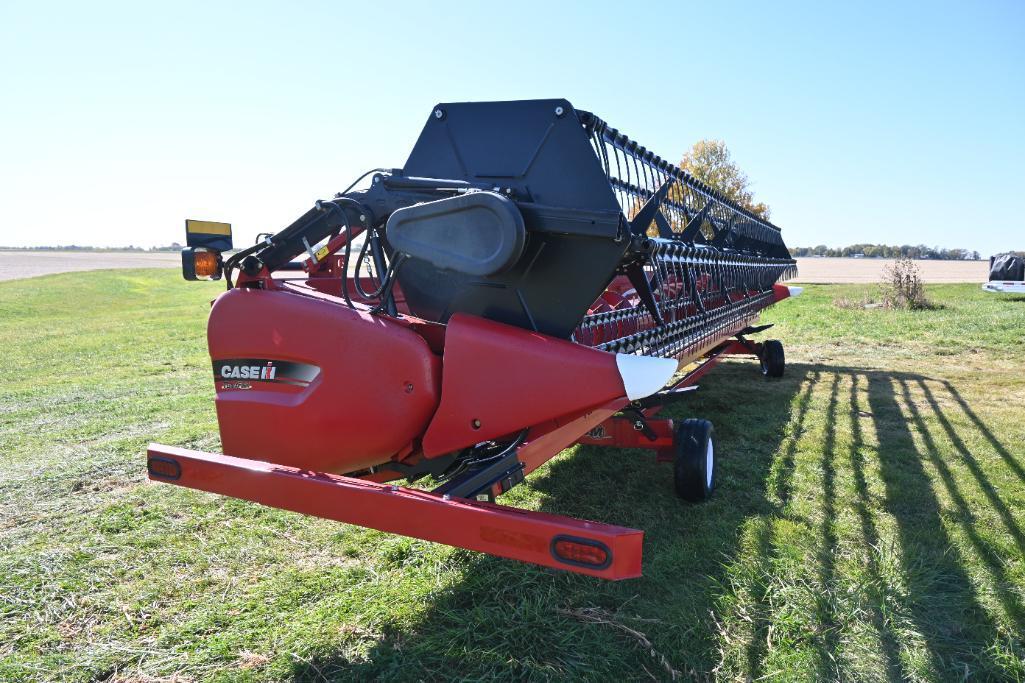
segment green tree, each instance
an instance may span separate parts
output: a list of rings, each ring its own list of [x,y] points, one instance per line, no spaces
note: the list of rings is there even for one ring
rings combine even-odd
[[[765,204],[754,200],[748,176],[740,170],[733,160],[725,142],[721,140],[700,140],[685,154],[680,164],[682,169],[719,191],[729,199],[762,218],[769,219],[771,209]]]

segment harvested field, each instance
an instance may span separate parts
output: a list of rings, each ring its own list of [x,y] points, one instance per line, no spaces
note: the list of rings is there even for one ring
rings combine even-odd
[[[0,281],[17,279],[64,272],[120,268],[132,268],[179,267],[181,257],[176,253],[41,251],[0,251]],[[809,258],[798,258],[799,275],[794,281],[801,283],[874,283],[880,281],[885,266],[892,263],[893,259]],[[945,261],[923,260],[918,262],[926,283],[982,283],[988,279],[988,261]]]
[[[808,283],[873,283],[881,281],[884,267],[893,263],[894,259],[861,258],[812,258],[797,258],[799,275],[793,281]],[[917,260],[923,279],[926,283],[984,283],[988,278],[989,260],[971,261],[927,260]]]
[[[11,280],[65,272],[118,268],[134,268],[179,267],[181,262],[180,254],[176,252],[145,253],[137,252],[89,252],[67,251],[34,251],[13,250],[0,252],[0,280]]]

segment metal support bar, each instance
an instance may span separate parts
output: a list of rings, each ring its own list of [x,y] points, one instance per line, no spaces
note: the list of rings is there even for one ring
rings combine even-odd
[[[517,483],[523,480],[523,464],[518,461],[515,450],[511,450],[507,455],[499,457],[493,462],[485,466],[473,469],[462,476],[447,482],[432,491],[436,494],[452,497],[474,498],[483,493],[490,495],[492,487],[498,483],[502,494]]]
[[[149,479],[243,499],[295,512],[381,530],[573,572],[615,580],[640,577],[643,531],[459,498],[448,499],[428,492],[229,456],[150,443],[147,454]],[[598,546],[606,551],[607,561],[596,567],[559,558],[556,544],[568,541]]]
[[[648,430],[655,435],[654,440],[636,427],[637,420],[633,417],[615,416],[601,423],[578,440],[579,444],[608,447],[629,448],[638,448],[654,450],[660,454],[671,454],[673,443],[674,424],[672,419],[646,417],[644,421]]]

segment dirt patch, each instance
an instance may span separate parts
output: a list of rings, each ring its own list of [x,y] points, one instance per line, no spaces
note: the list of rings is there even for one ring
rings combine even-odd
[[[798,276],[792,281],[808,283],[877,283],[882,279],[884,268],[894,263],[894,259],[844,258],[797,258]],[[988,280],[988,260],[971,261],[917,260],[922,279],[926,283],[954,283],[973,282],[982,283]]]
[[[0,251],[0,280],[11,280],[65,272],[80,271],[115,268],[129,268],[179,267],[181,262],[181,254],[173,252],[150,253],[128,252],[86,252],[64,251]]]

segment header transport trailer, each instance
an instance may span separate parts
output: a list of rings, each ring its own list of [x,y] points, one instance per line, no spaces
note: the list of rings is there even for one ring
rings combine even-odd
[[[990,257],[990,268],[988,281],[982,285],[982,289],[989,292],[1002,293],[1025,293],[1025,258],[1015,253],[1004,253]]]
[[[660,407],[685,397],[699,378],[728,354],[753,354],[769,378],[784,373],[784,351],[779,341],[753,342],[759,311],[799,291],[777,284],[796,270],[777,227],[725,199],[722,195],[566,100],[441,104],[434,108],[403,169],[372,170],[335,198],[322,200],[287,228],[229,256],[230,225],[188,221],[183,266],[186,279],[226,279],[228,289],[214,301],[207,326],[223,455],[154,444],[147,449],[149,478],[303,513],[608,579],[640,576],[643,531],[509,507],[493,502],[535,469],[574,443],[647,449],[671,464],[676,492],[686,501],[701,502],[713,493],[716,455],[713,427],[706,420],[657,418]],[[431,482],[429,489],[398,486],[397,480]],[[370,175],[367,190],[351,189]]]

